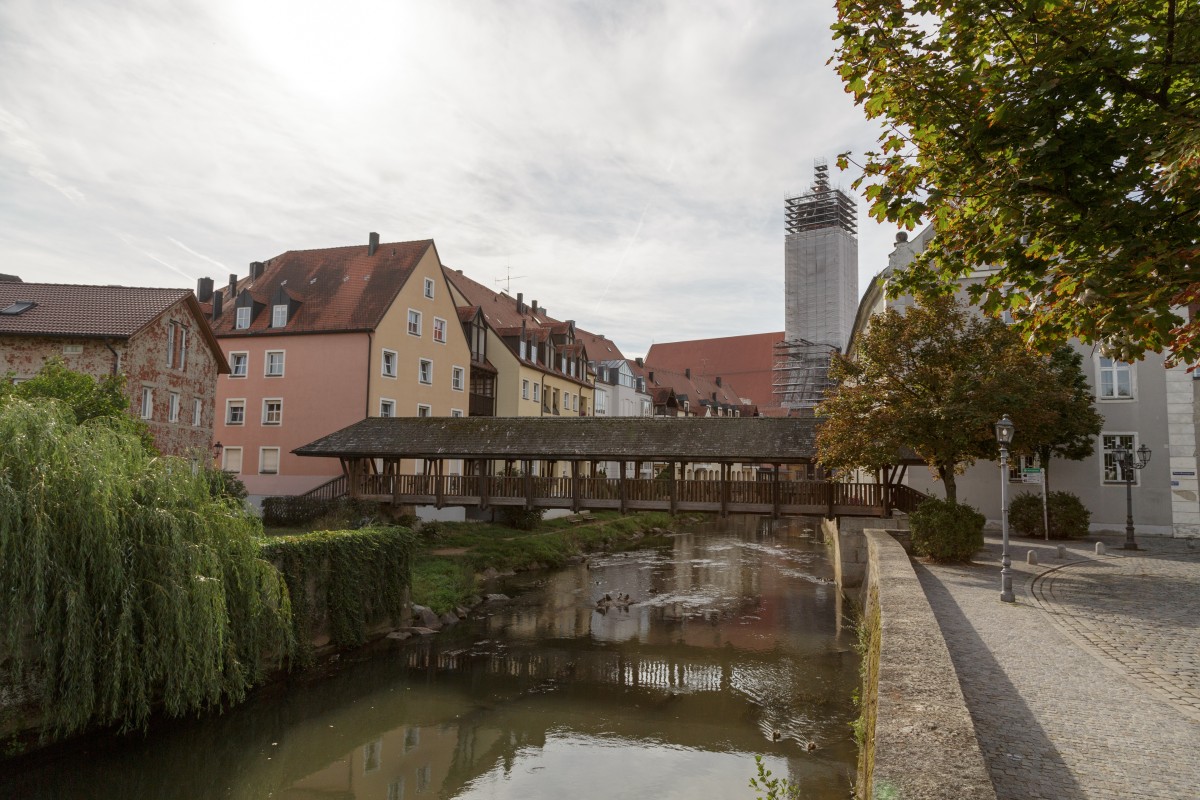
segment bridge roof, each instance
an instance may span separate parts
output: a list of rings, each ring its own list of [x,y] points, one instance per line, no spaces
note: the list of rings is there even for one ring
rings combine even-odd
[[[765,463],[805,463],[815,461],[815,434],[818,422],[811,418],[733,417],[729,418],[605,417],[493,417],[439,418],[368,418],[294,450],[297,455],[349,458],[476,458],[554,460],[636,460]]]

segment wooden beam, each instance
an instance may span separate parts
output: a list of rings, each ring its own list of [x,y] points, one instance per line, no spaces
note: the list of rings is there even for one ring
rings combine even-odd
[[[670,472],[669,493],[669,509],[671,514],[675,515],[677,511],[678,492],[677,487],[676,462],[673,461],[669,463]]]
[[[627,464],[623,459],[620,463],[619,490],[619,510],[621,514],[626,514],[626,482]]]
[[[722,517],[728,517],[729,493],[729,485],[728,481],[729,465],[723,462],[720,463],[721,471],[721,475],[720,479],[721,483],[720,489],[721,493],[721,506],[720,513]]]
[[[572,512],[577,513],[581,510],[580,497],[580,486],[579,463],[577,460],[571,460],[571,480],[572,502]]]
[[[773,464],[772,481],[772,487],[773,519],[780,519],[781,494],[780,489],[780,463]]]
[[[443,480],[444,468],[444,459],[439,459],[435,462],[435,473],[434,477],[435,485],[435,506],[438,510],[444,507],[444,484]]]
[[[534,506],[533,487],[532,460],[523,460],[524,484],[526,498],[526,508],[532,510]]]

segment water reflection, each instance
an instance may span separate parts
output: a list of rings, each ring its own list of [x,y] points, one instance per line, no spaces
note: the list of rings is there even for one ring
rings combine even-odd
[[[487,617],[425,641],[380,646],[369,658],[341,663],[328,679],[278,688],[220,718],[171,726],[118,744],[81,748],[0,779],[0,796],[42,797],[353,798],[645,798],[748,797],[753,753],[766,753],[776,775],[789,775],[811,797],[846,797],[855,754],[847,723],[855,712],[848,701],[857,679],[857,661],[821,546],[786,530],[770,532],[743,521],[744,526],[679,535],[670,549],[608,557],[549,575],[529,574],[505,587],[516,600],[487,608]],[[637,602],[627,608],[596,609],[596,601],[606,595],[627,594]]]

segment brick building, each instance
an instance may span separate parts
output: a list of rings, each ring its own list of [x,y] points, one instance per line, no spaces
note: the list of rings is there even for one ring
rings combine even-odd
[[[53,357],[61,358],[68,368],[98,377],[120,373],[126,377],[131,413],[147,422],[161,453],[181,456],[210,451],[213,441],[214,408],[217,376],[230,369],[192,291],[175,289],[49,284],[0,281],[0,372],[11,373],[16,381],[32,377]]]

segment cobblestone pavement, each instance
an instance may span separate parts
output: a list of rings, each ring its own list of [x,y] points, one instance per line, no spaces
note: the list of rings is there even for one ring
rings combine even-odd
[[[986,549],[968,566],[917,564],[917,571],[947,641],[999,800],[1050,800],[1148,798],[1163,800],[1196,800],[1200,790],[1200,542],[1140,536],[1145,551],[1120,551],[1123,536],[1103,536],[1109,555],[1095,556],[1093,542],[1070,542],[1065,558],[1057,558],[1057,544],[1018,539],[1012,540],[1015,604],[1000,603],[1000,538],[989,536]],[[1024,563],[1029,550],[1036,551],[1039,566]]]

